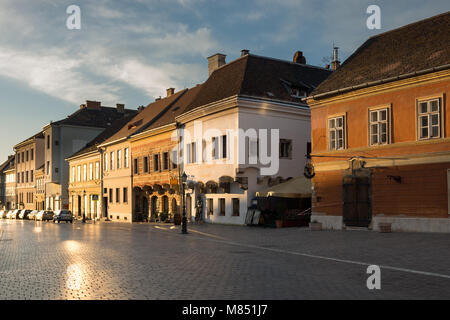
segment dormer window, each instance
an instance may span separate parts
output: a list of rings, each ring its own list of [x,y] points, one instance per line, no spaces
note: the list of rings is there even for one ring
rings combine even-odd
[[[291,87],[291,96],[297,98],[302,98],[307,96],[307,94],[305,90],[299,88],[293,87]]]
[[[128,130],[134,129],[135,128],[141,125],[143,121],[141,120],[143,119],[140,120],[133,123],[128,126]]]

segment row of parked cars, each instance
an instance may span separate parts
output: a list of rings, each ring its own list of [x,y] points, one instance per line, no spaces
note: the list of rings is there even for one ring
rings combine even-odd
[[[55,211],[45,210],[37,211],[39,210],[14,210],[6,211],[2,210],[0,213],[0,219],[19,219],[26,220],[47,221],[51,221],[60,223],[62,221],[73,223],[73,216],[70,210],[59,210]]]

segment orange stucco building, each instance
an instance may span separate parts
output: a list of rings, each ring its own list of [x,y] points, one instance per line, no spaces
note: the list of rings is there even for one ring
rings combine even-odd
[[[450,232],[450,115],[448,111],[450,87],[450,58],[448,26],[450,22],[450,14],[446,13],[370,38],[340,67],[312,93],[308,100],[311,110],[312,146],[312,161],[315,171],[313,182],[313,220],[321,222],[325,228],[338,229],[353,227],[379,229],[380,223],[389,223],[393,230],[409,231]]]

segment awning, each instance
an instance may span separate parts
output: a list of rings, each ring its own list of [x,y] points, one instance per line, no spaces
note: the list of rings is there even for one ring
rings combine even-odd
[[[261,197],[268,197],[270,196],[288,198],[304,198],[311,197],[312,193],[312,185],[311,180],[304,177],[299,177],[297,178],[293,178],[286,182],[270,187],[264,189],[256,192],[256,196]]]

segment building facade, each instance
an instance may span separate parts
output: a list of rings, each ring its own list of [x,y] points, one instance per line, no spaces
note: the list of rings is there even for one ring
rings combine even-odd
[[[114,121],[121,119],[127,115],[135,113],[137,111],[125,109],[123,104],[118,104],[116,108],[107,107],[101,106],[101,102],[91,101],[86,101],[86,104],[82,104],[79,110],[66,118],[56,122],[52,122],[43,128],[43,132],[45,141],[44,150],[44,162],[46,207],[54,210],[65,209],[69,209],[70,198],[68,194],[70,173],[69,165],[66,159],[82,149],[91,141],[112,125]]]
[[[32,137],[14,146],[16,165],[16,185],[17,207],[19,209],[25,209],[32,210],[36,209],[36,203],[35,199],[36,191],[36,187],[35,174],[36,170],[42,166],[44,162],[44,135],[40,132]]]
[[[16,196],[15,191],[16,187],[15,180],[16,175],[15,168],[15,156],[9,156],[7,161],[0,165],[0,208],[7,210],[14,209],[16,205]]]
[[[301,175],[305,164],[308,144],[310,140],[310,110],[301,99],[331,74],[329,70],[308,65],[300,52],[296,54],[293,62],[285,61],[252,55],[244,51],[242,57],[228,64],[222,59],[209,58],[210,76],[186,111],[177,117],[177,121],[182,125],[180,132],[182,139],[183,172],[188,176],[186,203],[188,218],[217,223],[244,225],[248,207],[258,191],[267,187]],[[222,61],[218,65],[213,62]]]
[[[447,13],[400,28],[371,38],[334,73],[316,89],[308,100],[311,109],[312,123],[312,157],[316,175],[313,180],[314,191],[313,202],[313,219],[323,223],[326,228],[339,229],[350,227],[360,227],[378,230],[381,223],[390,223],[393,230],[406,231],[450,232],[450,119],[448,110],[450,85],[450,54],[446,46],[450,39],[446,27],[450,22],[450,14]]]

